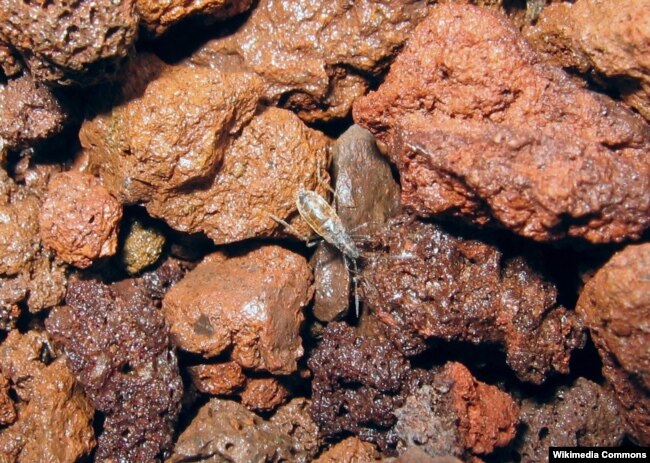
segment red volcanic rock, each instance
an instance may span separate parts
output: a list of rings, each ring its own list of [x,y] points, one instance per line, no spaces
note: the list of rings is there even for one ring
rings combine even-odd
[[[53,250],[60,259],[81,268],[89,267],[95,260],[116,254],[118,239],[118,229],[122,214],[121,204],[103,186],[100,180],[88,174],[72,171],[56,174],[50,181],[46,198],[40,216],[40,232],[44,245]]]
[[[289,392],[276,378],[249,378],[245,387],[241,394],[241,404],[251,410],[259,412],[266,412],[274,410],[287,399]]]
[[[188,371],[194,385],[199,391],[212,395],[231,395],[246,384],[246,378],[240,365],[232,360],[227,362],[211,364],[201,364],[189,367]]]
[[[169,325],[174,343],[182,349],[202,355],[207,358],[214,357],[231,348],[231,358],[244,368],[263,370],[278,374],[288,374],[296,371],[297,361],[303,354],[300,330],[304,318],[302,310],[312,298],[311,273],[306,260],[301,256],[276,245],[267,245],[249,251],[241,255],[229,256],[223,253],[212,254],[207,257],[168,292],[163,302],[163,312]]]
[[[355,121],[368,129],[388,145],[390,155],[400,171],[403,205],[420,216],[454,216],[480,225],[491,224],[510,229],[521,235],[540,241],[577,237],[596,243],[637,239],[650,223],[650,164],[646,161],[650,143],[650,130],[642,119],[606,97],[586,90],[560,70],[542,61],[511,23],[497,12],[465,4],[438,5],[416,29],[410,41],[393,65],[385,81],[377,91],[357,100],[354,109]]]

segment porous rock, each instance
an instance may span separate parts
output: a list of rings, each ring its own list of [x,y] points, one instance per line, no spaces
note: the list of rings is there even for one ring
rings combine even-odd
[[[43,85],[37,83],[30,75],[26,74],[15,79],[10,79],[4,87],[0,89],[0,138],[4,143],[5,147],[16,150],[30,147],[61,132],[69,120],[69,105],[59,96]]]
[[[167,328],[163,318],[156,306],[156,299],[144,277],[106,285],[94,280],[70,282],[66,299],[67,306],[56,307],[46,321],[47,330],[67,355],[67,363],[95,408],[105,414],[102,432],[99,436],[96,459],[100,461],[128,461],[149,462],[158,461],[162,452],[171,448],[174,427],[179,413],[183,386],[179,373],[176,356],[170,344]]]
[[[33,330],[23,335],[14,330],[10,333],[0,349],[0,369],[16,393],[17,398],[18,418],[12,425],[0,431],[0,457],[1,461],[19,462],[53,461],[65,463],[73,463],[90,454],[96,443],[92,425],[94,410],[87,399],[76,387],[75,379],[67,368],[63,358],[58,358],[49,364],[43,363],[40,359],[49,342],[46,335]]]
[[[354,121],[370,130],[387,145],[391,157],[400,171],[403,206],[421,216],[452,216],[480,225],[488,224],[507,228],[529,238],[542,241],[578,237],[594,243],[615,242],[638,238],[650,223],[650,166],[646,160],[650,142],[650,130],[643,119],[604,96],[585,89],[560,70],[540,59],[516,28],[496,11],[455,3],[436,6],[431,14],[415,30],[410,41],[394,63],[386,79],[377,91],[357,100],[354,109]]]
[[[349,463],[360,462],[369,463],[375,461],[382,461],[380,457],[379,453],[374,445],[368,442],[365,442],[354,436],[345,439],[331,447],[316,459],[313,463]]]
[[[612,384],[622,405],[633,436],[641,443],[650,444],[650,352],[647,348],[650,344],[650,335],[646,327],[650,320],[650,244],[646,244],[628,246],[616,254],[588,281],[580,295],[577,308],[590,332],[603,360],[603,374]]]
[[[274,410],[287,399],[289,392],[278,379],[272,377],[268,378],[251,378],[247,380],[244,390],[241,393],[241,403],[250,410],[258,412],[266,412]]]
[[[270,423],[235,402],[215,398],[203,406],[185,431],[179,436],[168,463],[178,463],[190,461],[205,463],[217,463],[229,461],[234,463],[292,461],[304,461],[293,456],[291,438]]]
[[[126,224],[123,229],[124,237],[120,253],[120,260],[125,269],[130,275],[134,275],[156,263],[161,256],[166,240],[164,235],[157,227],[147,224],[142,221],[132,217]]]
[[[98,178],[81,172],[70,171],[57,174],[51,178],[40,216],[40,230],[41,238],[45,246],[53,250],[60,259],[81,268],[89,267],[95,260],[115,254],[118,242],[118,229],[122,214],[121,204],[111,195]]]
[[[292,440],[292,451],[297,462],[305,462],[312,461],[321,446],[322,442],[319,436],[317,427],[310,415],[311,401],[301,397],[297,397],[280,407],[272,417],[270,421],[279,430],[281,434],[290,436]]]
[[[396,411],[397,421],[395,429],[400,441],[398,448],[402,453],[415,446],[430,456],[455,456],[466,460],[472,455],[483,455],[491,453],[495,448],[505,446],[514,438],[519,418],[519,408],[513,399],[496,387],[477,381],[461,363],[450,362],[438,372],[432,382],[419,388],[406,398],[403,406]]]
[[[344,117],[349,114],[353,100],[367,91],[369,76],[379,74],[411,33],[415,24],[425,17],[429,9],[428,2],[421,0],[378,1],[366,0],[351,3],[345,0],[321,3],[304,0],[281,1],[261,0],[245,23],[233,34],[209,42],[190,58],[197,65],[223,69],[243,68],[254,71],[265,80],[265,96],[274,103],[297,112],[302,119],[309,122]]]
[[[65,85],[73,83],[87,85],[112,75],[130,51],[136,38],[138,19],[134,11],[132,0],[123,0],[116,2],[109,0],[84,0],[69,2],[61,0],[45,3],[34,0],[2,0],[0,7],[0,40],[10,45],[21,54],[31,73],[37,80],[53,84]]]
[[[322,339],[308,360],[308,365],[313,375],[312,388],[312,416],[323,436],[332,437],[350,432],[365,441],[377,444],[382,449],[394,448],[397,443],[397,437],[392,428],[396,420],[394,410],[401,406],[406,395],[428,377],[426,372],[412,369],[405,357],[386,335],[369,336],[360,334],[347,324],[340,322],[330,322],[324,332]]]
[[[184,1],[178,0],[161,2],[156,0],[135,0],[135,8],[140,17],[141,24],[150,35],[155,36],[162,35],[172,26],[190,18],[198,19],[208,24],[219,20],[223,20],[241,13],[249,9],[253,2],[252,0],[200,0]]]
[[[4,74],[5,78],[10,78],[15,77],[20,74],[23,69],[22,63],[18,59],[14,50],[6,44],[0,41],[0,68]]]
[[[51,252],[42,247],[39,234],[38,219],[44,187],[53,169],[28,168],[24,174],[24,184],[20,185],[8,176],[6,171],[0,168],[0,214],[4,218],[0,223],[0,306],[0,328],[4,330],[11,329],[20,313],[20,306],[25,303],[31,312],[36,312],[58,304],[65,296],[65,269],[61,262],[54,258]]]
[[[245,368],[268,371],[277,374],[288,374],[296,371],[297,361],[303,353],[300,335],[300,328],[304,318],[302,310],[312,298],[311,272],[304,257],[276,245],[267,245],[248,250],[244,254],[229,256],[222,252],[212,254],[207,257],[168,292],[163,302],[163,313],[169,325],[174,343],[182,349],[202,355],[207,358],[214,357],[231,348],[230,358]]]
[[[604,2],[596,0],[580,0],[573,3],[556,2],[545,8],[534,26],[525,30],[526,37],[537,50],[545,53],[553,63],[568,69],[596,79],[619,94],[622,99],[650,121],[650,29],[646,26],[650,21],[650,2],[646,0],[623,0],[615,2]]]
[[[433,338],[467,341],[475,344],[496,343],[503,345],[508,363],[520,379],[541,384],[551,372],[568,373],[571,352],[585,343],[582,325],[574,313],[557,304],[557,289],[528,263],[525,256],[504,257],[494,245],[455,236],[436,225],[401,218],[393,220],[377,238],[377,251],[370,255],[364,267],[361,280],[366,302],[382,321],[399,329],[412,331],[423,339]]]
[[[332,168],[335,195],[334,202],[337,213],[346,229],[352,236],[359,236],[363,240],[378,230],[388,219],[396,214],[399,208],[399,186],[393,177],[387,159],[381,155],[376,146],[374,138],[368,131],[354,124],[332,146]],[[340,253],[325,242],[318,246],[310,262],[314,269],[315,291],[313,313],[320,321],[332,321],[346,312],[349,304],[350,273]],[[358,182],[358,178],[363,178],[364,182]]]
[[[227,362],[208,364],[201,364],[188,367],[188,371],[194,385],[198,391],[213,395],[231,395],[244,386],[246,382],[246,378],[240,365],[232,360]]]
[[[96,165],[107,188],[120,199],[129,203],[145,201],[155,194],[199,184],[212,176],[222,161],[230,139],[252,118],[260,95],[260,80],[250,73],[222,73],[182,66],[168,66],[153,55],[138,55],[129,65],[128,74],[123,84],[115,106],[108,112],[101,113],[83,124],[80,133],[80,141],[90,157],[91,164]]]
[[[606,388],[584,378],[579,378],[570,386],[560,388],[551,400],[545,403],[539,403],[529,399],[523,401],[521,412],[521,419],[524,425],[517,438],[516,450],[522,463],[531,463],[547,460],[549,446],[586,447],[612,447],[620,445],[625,434],[625,429],[616,399]]]
[[[15,406],[9,394],[9,386],[10,388],[9,380],[4,375],[0,373],[0,426],[5,426],[14,422],[17,416]]]

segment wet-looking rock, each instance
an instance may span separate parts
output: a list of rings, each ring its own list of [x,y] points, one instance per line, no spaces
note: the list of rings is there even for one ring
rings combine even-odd
[[[50,181],[46,198],[40,216],[40,231],[44,245],[53,250],[60,259],[81,268],[89,267],[95,260],[115,254],[118,242],[118,229],[122,214],[121,205],[104,187],[99,179],[88,174],[72,171],[56,174]]]
[[[580,295],[577,308],[589,328],[603,361],[603,375],[612,383],[618,399],[622,405],[632,434],[636,440],[644,445],[650,444],[650,336],[647,327],[650,322],[650,244],[646,244],[627,246],[615,255],[588,281]]]
[[[209,255],[168,292],[163,302],[163,311],[170,328],[173,341],[179,348],[211,358],[231,349],[230,357],[244,368],[267,371],[278,374],[288,374],[296,371],[297,361],[303,354],[300,328],[304,319],[303,309],[312,298],[311,273],[305,257],[275,245],[266,245],[248,251],[240,255],[229,256],[221,252]]]
[[[67,363],[95,408],[105,414],[103,432],[99,435],[96,458],[101,461],[127,461],[152,462],[171,447],[173,431],[179,411],[183,387],[179,373],[176,355],[172,349],[163,316],[156,307],[156,284],[151,285],[145,277],[107,285],[96,281],[78,281],[70,284],[66,298],[67,305],[54,309],[46,321],[47,330],[67,355]]]
[[[551,372],[568,373],[571,352],[585,343],[583,329],[575,313],[557,304],[557,289],[528,263],[525,256],[512,256],[507,258],[493,245],[473,239],[467,239],[455,236],[439,226],[401,218],[393,220],[378,237],[379,248],[369,256],[361,278],[366,303],[383,321],[392,326],[413,331],[423,338],[437,338],[475,343],[498,343],[503,345],[510,366],[522,380],[541,384]]]
[[[542,61],[513,25],[497,12],[464,4],[454,3],[438,6],[416,29],[406,48],[395,61],[385,81],[377,91],[357,100],[354,109],[354,121],[370,130],[388,145],[391,158],[400,169],[403,205],[420,216],[452,216],[480,225],[489,224],[510,229],[521,235],[540,241],[577,237],[596,243],[636,239],[650,224],[650,164],[646,161],[650,143],[650,130],[643,119],[608,98],[585,89],[559,69]]]

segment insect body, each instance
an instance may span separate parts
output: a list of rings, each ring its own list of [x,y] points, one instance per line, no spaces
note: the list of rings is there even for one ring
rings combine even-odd
[[[358,274],[357,262],[361,257],[361,253],[347,232],[341,220],[336,213],[334,209],[324,198],[314,191],[308,190],[300,190],[297,195],[296,200],[296,207],[301,216],[314,231],[326,241],[336,247],[344,256],[346,263],[350,262],[353,268],[351,270],[353,277],[356,315],[359,316],[359,301],[357,291],[357,272]]]
[[[314,191],[308,190],[302,190],[298,192],[296,199],[296,205],[299,213],[312,229],[316,233],[329,243],[336,247],[342,253],[351,260],[355,261],[361,257],[361,253],[352,240],[335,211],[327,202],[324,198]]]

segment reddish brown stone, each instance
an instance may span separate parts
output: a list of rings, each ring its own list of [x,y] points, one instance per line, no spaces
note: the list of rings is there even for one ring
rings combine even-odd
[[[504,346],[507,362],[520,379],[540,384],[553,372],[568,373],[571,352],[583,345],[585,336],[580,322],[574,313],[557,304],[557,290],[525,255],[505,257],[494,245],[453,235],[439,226],[402,218],[391,222],[377,238],[377,252],[370,254],[364,266],[361,281],[365,295],[364,300],[382,321],[401,330],[414,333],[422,339],[433,338],[467,341],[475,344],[486,343],[498,343]]]
[[[185,1],[179,0],[162,2],[155,0],[135,0],[135,8],[140,16],[141,24],[147,32],[155,36],[163,34],[172,26],[186,19],[199,17],[203,22],[208,23],[225,19],[243,12],[249,9],[254,0],[199,0]]]
[[[567,237],[578,237],[597,243],[638,238],[650,223],[650,165],[646,159],[650,144],[650,130],[643,120],[606,97],[589,91],[578,85],[562,71],[542,61],[520,34],[502,15],[489,9],[454,3],[438,6],[417,29],[378,90],[356,101],[354,111],[355,121],[368,128],[389,147],[390,156],[400,170],[403,205],[420,216],[449,215],[480,224],[498,225],[535,240],[555,240]]]
[[[99,179],[87,174],[72,171],[58,174],[51,179],[40,216],[40,232],[44,245],[53,250],[60,259],[81,268],[89,267],[96,259],[113,255],[117,251],[118,228],[122,215],[121,204],[104,188]]]
[[[216,253],[209,256],[169,291],[163,302],[163,312],[170,326],[172,338],[175,344],[182,349],[202,355],[207,358],[216,356],[232,347],[231,358],[245,368],[268,371],[273,373],[286,374],[296,371],[296,362],[303,354],[300,335],[300,328],[304,317],[301,311],[312,298],[311,274],[308,264],[302,256],[275,245],[268,245],[253,249],[243,254],[230,257],[223,253]]]
[[[233,361],[213,364],[204,364],[188,367],[188,371],[194,385],[199,391],[212,395],[230,395],[244,386],[246,379],[239,364]]]
[[[287,399],[289,392],[276,378],[249,378],[245,387],[241,394],[241,404],[251,410],[259,412],[265,412],[272,411]]]
[[[359,462],[368,463],[376,461],[382,461],[378,452],[374,445],[368,442],[364,442],[357,437],[349,437],[332,446],[313,462],[316,463],[352,463]]]
[[[579,298],[577,309],[582,316],[603,359],[603,373],[612,384],[626,412],[625,415],[636,440],[645,445],[650,444],[650,352],[648,348],[650,344],[650,335],[645,327],[650,321],[650,279],[647,272],[650,267],[650,244],[642,244],[627,247],[613,256],[586,284]]]
[[[650,22],[650,3],[646,0],[621,0],[614,2],[605,2],[597,0],[580,0],[573,3],[556,2],[544,9],[534,27],[528,28],[525,32],[527,37],[536,49],[548,54],[553,63],[591,77],[595,77],[620,95],[622,99],[650,121],[650,30],[647,26]]]
[[[52,461],[67,463],[73,463],[90,454],[96,443],[92,425],[94,410],[86,398],[77,388],[74,378],[66,366],[63,358],[58,358],[48,365],[39,360],[49,343],[46,335],[33,330],[22,336],[15,330],[10,333],[0,349],[0,370],[9,380],[21,403],[17,421],[0,432],[0,460],[23,463]]]
[[[14,422],[16,418],[16,411],[14,403],[9,395],[9,380],[4,375],[0,373],[0,426],[5,426]]]
[[[16,75],[20,74],[23,68],[21,62],[17,59],[16,54],[9,46],[1,42],[0,43],[0,67],[2,71],[7,78],[15,77]]]
[[[58,0],[46,3],[35,0],[3,0],[0,9],[0,39],[21,53],[33,76],[40,81],[66,85],[72,83],[89,84],[111,76],[130,50],[136,38],[138,19],[134,11],[132,0],[124,0],[117,3],[110,0],[84,0],[73,2]]]
[[[298,462],[305,462],[312,461],[314,457],[322,445],[322,441],[319,435],[318,428],[312,419],[310,415],[311,402],[307,399],[299,397],[293,399],[289,402],[278,409],[273,416],[270,421],[273,425],[277,427],[282,435],[290,436],[292,440],[292,450]]]
[[[308,0],[292,0],[280,2],[262,0],[256,6],[249,18],[235,33],[209,42],[190,59],[194,64],[222,69],[243,68],[258,73],[265,80],[265,96],[274,103],[295,111],[305,121],[327,120],[344,117],[349,114],[353,100],[367,92],[369,76],[381,72],[420,20],[424,18],[429,10],[428,2],[423,0],[362,1],[350,3],[346,0],[339,0],[321,3]]]
[[[26,148],[31,146],[61,132],[69,120],[68,107],[61,98],[54,95],[50,89],[38,83],[30,75],[24,75],[16,79],[9,80],[5,88],[0,86],[0,138],[7,148],[16,149]]]

